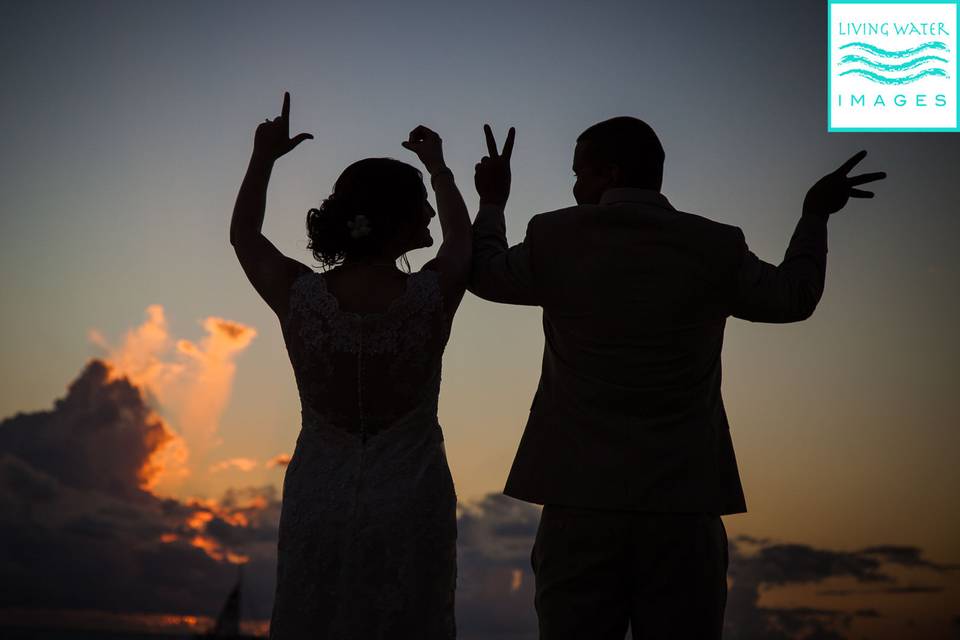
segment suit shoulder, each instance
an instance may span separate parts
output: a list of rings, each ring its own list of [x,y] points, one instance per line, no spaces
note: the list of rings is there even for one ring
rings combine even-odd
[[[582,216],[581,207],[577,206],[571,206],[536,214],[529,219],[528,226],[528,230],[532,232],[537,232],[546,229],[551,229],[570,224]]]
[[[739,242],[745,236],[739,227],[714,220],[701,215],[677,210],[677,212],[690,227],[702,233],[717,237],[721,237],[731,242]]]

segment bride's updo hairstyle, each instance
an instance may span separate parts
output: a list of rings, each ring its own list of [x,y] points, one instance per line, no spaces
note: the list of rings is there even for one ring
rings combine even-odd
[[[345,257],[358,258],[376,254],[399,233],[404,232],[422,215],[427,194],[421,171],[406,163],[390,158],[366,158],[349,165],[336,180],[332,194],[323,201],[318,208],[310,208],[305,221],[309,240],[307,246],[317,261],[329,268],[343,261]]]

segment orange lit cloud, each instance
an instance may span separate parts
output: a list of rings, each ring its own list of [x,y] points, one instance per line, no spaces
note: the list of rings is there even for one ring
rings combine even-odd
[[[213,611],[223,603],[217,586],[230,582],[238,564],[249,569],[249,587],[268,595],[275,575],[277,527],[281,507],[277,488],[272,485],[227,489],[219,499],[164,497],[150,490],[157,477],[166,474],[161,453],[170,450],[171,443],[184,444],[154,407],[147,404],[148,391],[135,385],[129,376],[120,374],[113,363],[92,358],[49,409],[19,413],[0,420],[0,559],[0,597],[6,611],[41,606],[69,609],[79,606],[125,611],[143,611],[158,607],[172,611]],[[269,615],[269,599],[265,597],[252,603],[259,616]],[[166,368],[160,360],[140,370],[156,373]],[[160,332],[143,330],[155,345]],[[153,314],[156,329],[162,316]]]
[[[243,536],[240,530],[257,528],[265,521],[270,521],[277,516],[276,509],[278,505],[271,489],[229,490],[222,500],[196,497],[187,498],[182,504],[185,509],[182,521],[171,530],[159,535],[159,541],[166,544],[181,542],[201,550],[211,559],[232,564],[244,564],[250,561],[250,555],[230,548],[225,542]]]
[[[188,467],[189,452],[185,443],[157,413],[151,412],[150,419],[156,423],[157,428],[154,434],[147,437],[146,443],[150,452],[139,471],[140,485],[145,491],[155,492],[162,479],[180,480],[187,477],[190,473]]]
[[[250,345],[257,332],[251,327],[215,316],[206,317],[201,323],[207,334],[197,342],[171,337],[163,306],[149,305],[144,323],[126,333],[118,347],[112,347],[99,331],[91,329],[88,338],[107,353],[101,362],[107,373],[103,381],[106,389],[118,383],[138,393],[140,404],[149,408],[142,431],[144,461],[138,471],[142,488],[160,497],[159,485],[169,491],[190,473],[187,463],[191,453],[197,461],[221,442],[216,436],[221,415],[229,396],[236,368],[234,358]],[[276,507],[276,501],[257,492],[244,496],[242,491],[229,490],[222,502],[208,498],[190,497],[183,500],[181,520],[154,538],[164,545],[185,544],[201,550],[214,561],[240,564],[248,562],[250,558],[224,542],[243,539],[242,529],[260,526]],[[250,471],[260,466],[253,458],[235,457],[214,463],[207,470],[212,473],[228,470]],[[177,428],[178,433],[156,412],[162,412]],[[278,465],[282,454],[271,461]]]
[[[171,336],[163,307],[155,304],[147,307],[145,322],[125,334],[119,346],[112,347],[98,330],[90,329],[88,339],[101,348],[110,372],[109,381],[123,377],[142,392],[145,402],[163,415],[163,432],[143,470],[144,486],[156,494],[171,495],[189,474],[188,457],[201,462],[221,441],[217,436],[221,416],[228,400],[236,369],[235,357],[248,347],[257,334],[253,327],[211,315],[200,322],[207,334],[196,343],[186,339],[175,339]],[[247,470],[248,463],[238,458],[223,467]]]
[[[235,322],[212,316],[205,319],[202,324],[207,333],[198,345],[184,339],[177,341],[177,352],[189,358],[192,367],[190,373],[190,387],[180,400],[178,417],[185,435],[189,434],[196,441],[195,445],[205,449],[220,443],[214,440],[219,424],[219,420],[228,399],[236,368],[233,358],[248,347],[257,333],[255,329]]]
[[[242,471],[250,471],[258,467],[259,463],[255,460],[250,458],[239,457],[221,461],[211,466],[209,470],[212,474],[229,469],[236,469]]]
[[[193,537],[190,541],[192,545],[203,550],[211,558],[218,561],[226,561],[232,564],[246,564],[250,559],[248,555],[240,554],[229,551],[222,548],[218,541],[212,538],[198,534]]]
[[[265,465],[267,468],[280,467],[286,467],[289,463],[292,456],[289,454],[278,454],[266,462]]]
[[[512,575],[510,589],[513,592],[519,591],[523,583],[523,571],[519,569],[512,569]]]

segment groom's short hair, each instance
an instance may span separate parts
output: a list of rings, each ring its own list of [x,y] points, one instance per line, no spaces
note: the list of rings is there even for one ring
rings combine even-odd
[[[626,185],[636,187],[660,190],[662,183],[663,167],[665,155],[662,145],[657,135],[647,123],[637,118],[626,116],[619,116],[597,123],[583,131],[577,139],[577,143],[590,141],[584,153],[589,163],[594,165],[613,164],[619,166]]]

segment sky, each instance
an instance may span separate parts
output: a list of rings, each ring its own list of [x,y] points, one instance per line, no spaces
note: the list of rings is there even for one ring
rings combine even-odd
[[[400,142],[420,123],[441,133],[446,157],[472,214],[477,206],[472,167],[485,152],[482,125],[490,122],[498,138],[517,127],[507,238],[517,243],[532,215],[573,204],[572,153],[579,132],[616,114],[640,117],[657,131],[666,153],[662,191],[676,208],[741,227],[753,252],[773,263],[781,260],[808,187],[862,148],[869,152],[854,172],[886,171],[873,200],[853,200],[830,220],[826,289],[814,316],[801,324],[765,325],[730,319],[725,333],[723,392],[749,513],[723,517],[732,542],[729,637],[799,637],[822,630],[843,637],[957,637],[960,631],[960,510],[958,359],[960,198],[960,136],[947,133],[828,133],[826,125],[826,8],[823,2],[501,2],[467,3],[273,2],[7,2],[0,4],[0,251],[3,353],[0,365],[0,504],[6,504],[2,536],[47,559],[50,579],[0,594],[0,611],[40,604],[60,610],[99,610],[119,596],[103,591],[80,596],[64,582],[65,545],[83,544],[118,577],[164,588],[129,592],[113,613],[195,616],[211,615],[242,563],[248,568],[250,618],[268,618],[281,479],[299,430],[300,402],[276,317],[249,284],[229,243],[229,222],[259,122],[279,115],[284,90],[291,92],[291,131],[315,136],[276,162],[262,231],[284,254],[317,268],[306,246],[305,213],[330,193],[338,173],[360,157],[387,156],[417,164]],[[466,294],[444,357],[439,417],[461,509],[459,612],[464,637],[530,633],[533,578],[527,561],[538,508],[500,495],[537,383],[543,346],[540,309],[489,303]],[[212,594],[171,595],[190,571],[209,578]],[[147,530],[157,544],[112,555],[106,539],[138,539]],[[0,575],[27,577],[11,555],[0,562]],[[416,270],[436,248],[410,252]],[[27,502],[27,486],[50,500]],[[116,514],[134,513],[127,530]]]

